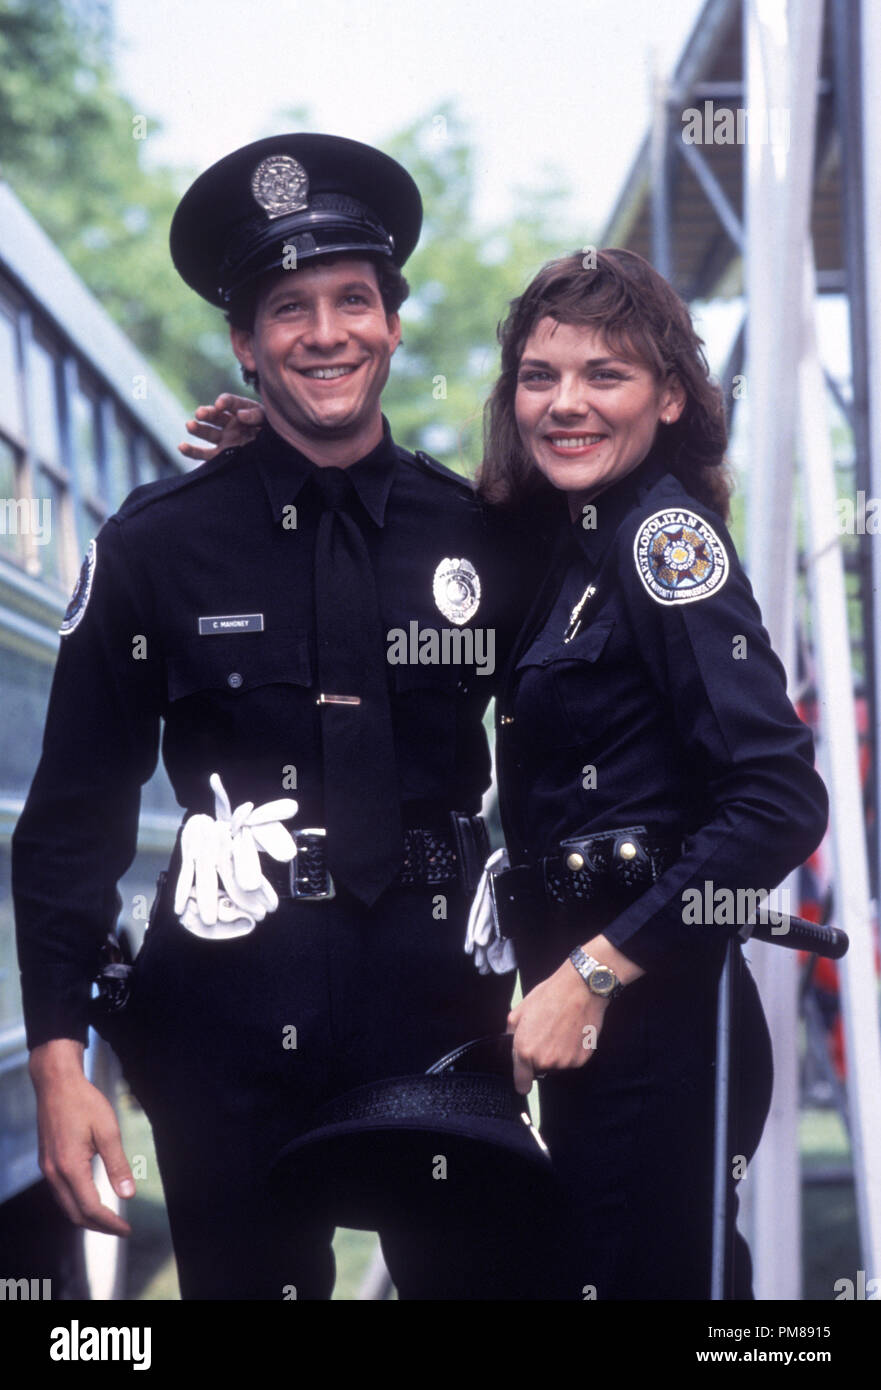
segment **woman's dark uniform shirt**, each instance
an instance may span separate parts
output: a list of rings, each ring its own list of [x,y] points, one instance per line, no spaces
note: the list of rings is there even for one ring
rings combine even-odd
[[[178,802],[189,812],[215,812],[208,776],[218,771],[234,806],[294,794],[300,808],[290,827],[322,826],[322,781],[313,590],[313,554],[320,506],[312,463],[266,426],[255,442],[224,454],[186,475],[136,489],[98,534],[93,572],[83,569],[76,626],[62,639],[47,719],[43,755],[14,838],[14,887],[29,1047],[56,1037],[86,1038],[86,1006],[101,944],[117,919],[116,885],[135,855],[141,786],[155,770],[163,719],[163,756]],[[433,601],[433,576],[441,560],[465,557],[478,572],[483,596],[467,627],[493,631],[495,671],[477,664],[390,664],[391,710],[404,826],[440,826],[451,809],[476,814],[489,781],[490,763],[482,717],[521,614],[514,588],[524,569],[506,564],[501,541],[470,487],[458,475],[394,445],[386,424],[380,446],[347,470],[359,500],[355,512],[373,561],[384,631],[451,627]],[[200,631],[200,619],[249,617],[251,625]]]
[[[608,939],[648,972],[718,936],[719,927],[684,920],[685,890],[726,889],[772,889],[813,851],[825,831],[827,808],[825,789],[813,766],[812,738],[786,696],[784,669],[772,650],[750,587],[722,520],[694,497],[651,455],[639,468],[598,496],[590,510],[568,530],[514,652],[498,708],[498,756],[502,818],[512,862],[555,854],[563,837],[642,824],[685,839],[682,857],[604,930]],[[570,616],[589,584],[596,588],[584,605],[578,634],[563,642]]]

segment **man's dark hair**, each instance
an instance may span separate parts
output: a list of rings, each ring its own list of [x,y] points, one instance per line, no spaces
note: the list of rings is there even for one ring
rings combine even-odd
[[[368,253],[352,252],[351,255],[341,254],[313,257],[302,263],[304,269],[317,264],[328,265],[343,259],[368,259],[375,267],[379,291],[387,318],[396,313],[409,295],[410,287],[400,268],[384,256],[374,256]],[[280,272],[274,269],[245,287],[231,300],[225,316],[230,326],[249,332],[253,331],[258,303],[262,292],[269,283],[274,282]],[[245,383],[259,392],[259,375],[240,364],[241,375]]]

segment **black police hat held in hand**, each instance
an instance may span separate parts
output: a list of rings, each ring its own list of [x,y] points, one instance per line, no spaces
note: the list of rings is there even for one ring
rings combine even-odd
[[[530,1120],[526,1099],[515,1091],[513,1082],[511,1034],[473,1040],[442,1058],[422,1075],[389,1078],[361,1086],[325,1105],[311,1117],[309,1125],[281,1151],[272,1164],[272,1181],[296,1198],[307,1187],[311,1207],[340,1225],[369,1231],[397,1220],[444,1221],[447,1212],[485,1214],[488,1209],[504,1213],[556,1191],[548,1149]]]
[[[417,186],[405,169],[389,156],[360,142],[322,134],[280,134],[249,144],[222,158],[196,179],[179,204],[172,221],[170,236],[171,257],[182,278],[206,300],[223,307],[257,277],[274,269],[295,269],[302,262],[323,254],[384,255],[401,267],[414,248],[421,230],[422,204]]]

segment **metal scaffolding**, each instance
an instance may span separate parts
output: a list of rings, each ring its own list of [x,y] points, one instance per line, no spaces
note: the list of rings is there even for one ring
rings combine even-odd
[[[881,1275],[881,1048],[873,924],[881,858],[881,816],[866,813],[859,775],[857,726],[846,568],[853,570],[870,734],[870,807],[881,807],[879,660],[881,643],[881,537],[863,533],[848,567],[839,535],[828,395],[851,426],[856,488],[881,499],[881,181],[862,178],[881,161],[881,5],[863,0],[707,0],[673,75],[657,88],[654,120],[603,238],[605,245],[626,245],[648,257],[688,300],[742,293],[746,312],[722,376],[723,388],[744,372],[747,384],[749,454],[746,565],[771,636],[794,685],[797,659],[799,557],[805,571],[819,718],[819,753],[831,800],[830,836],[835,923],[849,933],[852,948],[839,967],[847,1058],[846,1122],[850,1138],[863,1265],[867,1279]],[[798,1145],[798,976],[795,956],[756,944],[749,950],[773,1033],[776,1080],[771,1114],[746,1187],[745,1220],[753,1252],[757,1298],[798,1298],[801,1294],[801,1226]],[[831,291],[847,297],[852,378],[849,400],[820,362],[815,297]]]

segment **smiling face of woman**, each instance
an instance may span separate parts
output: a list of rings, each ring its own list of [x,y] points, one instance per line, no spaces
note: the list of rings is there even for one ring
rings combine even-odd
[[[539,320],[525,344],[519,366],[515,398],[515,418],[524,449],[551,484],[567,493],[571,516],[579,515],[584,503],[632,471],[647,457],[660,422],[673,423],[684,409],[685,392],[677,380],[660,381],[646,364],[615,352],[600,331],[589,326],[568,324],[546,317]]]

